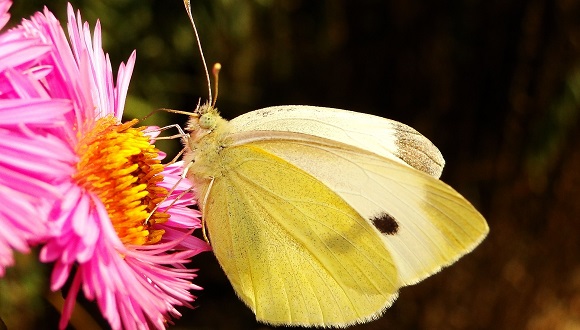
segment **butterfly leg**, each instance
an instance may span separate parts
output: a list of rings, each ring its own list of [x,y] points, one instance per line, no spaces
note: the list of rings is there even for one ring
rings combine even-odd
[[[144,224],[145,225],[149,225],[149,220],[154,212],[158,209],[159,205],[165,201],[177,187],[180,183],[185,177],[185,174],[189,168],[189,165],[184,171],[184,173],[174,185],[167,194],[154,208],[149,214],[147,218],[145,219]],[[192,186],[177,196],[174,200],[168,207],[168,208],[172,207],[175,203],[185,195],[193,190]]]
[[[189,134],[185,133],[179,124],[172,124],[167,126],[165,126],[157,129],[155,130],[161,132],[174,128],[178,131],[178,134],[172,135],[171,136],[157,137],[156,140],[168,140],[178,138],[185,138],[189,137]]]
[[[204,239],[207,243],[211,245],[211,244],[207,236],[206,230],[205,215],[205,206],[207,203],[208,198],[215,179],[214,177],[211,177],[211,180],[206,191],[203,201],[202,208],[201,207],[202,213],[202,231]]]

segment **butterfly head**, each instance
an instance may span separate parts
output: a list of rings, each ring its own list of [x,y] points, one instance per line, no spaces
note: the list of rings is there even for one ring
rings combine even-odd
[[[189,133],[189,145],[192,146],[198,143],[203,138],[222,127],[224,121],[219,114],[218,110],[214,106],[209,103],[202,104],[204,105],[199,105],[191,116],[187,124],[186,129]]]
[[[210,177],[211,171],[207,172],[217,160],[220,150],[227,146],[228,136],[230,131],[228,122],[220,116],[216,108],[208,102],[197,107],[193,114],[190,115],[190,118],[185,128],[188,133],[184,139],[185,151],[183,158],[184,162],[191,170],[187,177],[194,182],[198,182],[198,180],[204,180]]]

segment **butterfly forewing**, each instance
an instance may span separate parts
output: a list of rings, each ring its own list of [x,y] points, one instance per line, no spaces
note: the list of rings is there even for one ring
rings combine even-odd
[[[276,155],[307,172],[339,196],[363,218],[375,227],[378,235],[382,237],[396,263],[402,285],[413,284],[436,272],[442,267],[450,264],[466,253],[472,250],[487,234],[488,228],[484,219],[472,205],[448,185],[420,171],[383,157],[334,142],[314,137],[305,140],[303,135],[297,133],[295,139],[262,139],[251,144]],[[273,132],[254,133],[275,136]],[[282,133],[287,138],[292,134]]]

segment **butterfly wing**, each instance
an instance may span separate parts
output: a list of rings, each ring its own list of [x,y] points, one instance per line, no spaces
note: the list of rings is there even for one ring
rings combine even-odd
[[[203,209],[213,250],[238,295],[254,312],[258,320],[272,324],[343,326],[376,318],[393,302],[401,285],[394,261],[375,228],[339,196],[313,176],[256,145],[246,144],[221,150],[222,175],[215,178]]]
[[[489,230],[484,218],[472,205],[451,187],[439,180],[423,172],[387,158],[337,142],[306,135],[286,132],[246,132],[237,134],[236,141],[252,141],[252,145],[281,158],[310,174],[339,196],[359,214],[376,228],[396,265],[399,279],[403,285],[413,284],[436,272],[470,251],[481,242]]]
[[[259,110],[237,118],[231,122],[232,133],[223,140],[214,138],[215,148],[197,148],[200,153],[193,164],[203,170],[193,170],[194,176],[213,178],[211,182],[201,180],[200,196],[206,196],[201,203],[214,252],[240,298],[254,311],[258,320],[271,324],[343,326],[376,318],[393,302],[400,287],[417,282],[453,262],[476,246],[488,232],[487,224],[475,208],[453,189],[437,179],[443,167],[443,160],[438,150],[424,137],[407,126],[378,117],[333,109],[285,106]]]
[[[444,165],[444,160],[440,152],[429,140],[414,129],[401,123],[373,115],[344,110],[311,106],[300,106],[286,105],[266,108],[249,112],[233,119],[229,122],[235,132],[271,131],[300,133],[324,138],[359,148],[389,159],[409,165],[439,179]]]

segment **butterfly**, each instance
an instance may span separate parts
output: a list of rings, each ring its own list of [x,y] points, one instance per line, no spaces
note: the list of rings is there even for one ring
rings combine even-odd
[[[439,179],[445,163],[441,153],[427,138],[405,124],[372,115],[343,110],[310,106],[278,106],[252,111],[228,121],[222,118],[212,102],[197,107],[186,125],[185,152],[185,174],[193,183],[213,251],[238,296],[255,314],[258,321],[274,325],[330,326],[341,327],[376,319],[395,301],[400,288],[423,280],[472,250],[484,239],[489,229],[483,216],[460,194]]]

